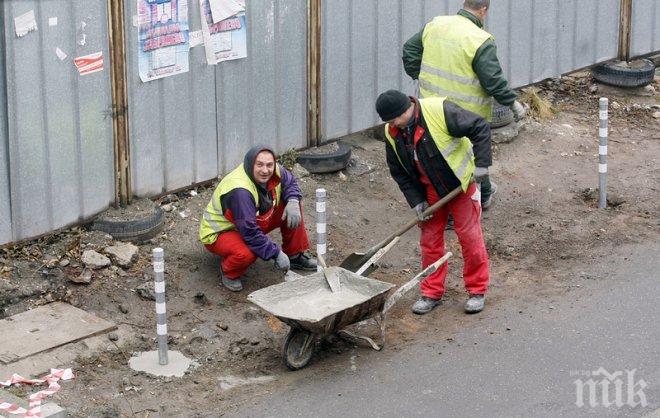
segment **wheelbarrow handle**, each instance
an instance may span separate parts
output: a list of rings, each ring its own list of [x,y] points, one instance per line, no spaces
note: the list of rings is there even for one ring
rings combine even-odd
[[[448,251],[445,255],[432,264],[427,267],[421,272],[408,282],[402,286],[386,300],[382,313],[384,314],[406,293],[418,283],[434,272],[454,254]]]
[[[371,249],[376,251],[381,248],[385,246],[391,241],[398,236],[401,236],[419,222],[418,218],[416,217],[410,220],[404,225],[385,239]],[[445,205],[460,193],[462,192],[462,188],[459,186],[453,190],[448,194],[425,210],[422,215],[425,217],[433,214],[436,210]]]

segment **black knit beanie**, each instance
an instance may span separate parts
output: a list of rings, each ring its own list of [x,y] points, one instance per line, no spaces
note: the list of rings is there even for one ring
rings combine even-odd
[[[394,90],[389,90],[379,95],[376,102],[376,109],[381,119],[385,122],[393,120],[405,112],[410,107],[411,103],[410,98],[400,91]]]

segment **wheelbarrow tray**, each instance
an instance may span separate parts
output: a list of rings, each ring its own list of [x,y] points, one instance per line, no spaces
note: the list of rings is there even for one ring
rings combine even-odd
[[[332,292],[322,272],[315,273],[295,281],[281,283],[253,292],[248,296],[248,300],[292,327],[298,327],[319,335],[326,335],[331,334],[347,326],[372,316],[382,310],[389,290],[395,285],[361,276],[340,267],[328,267],[326,274],[335,274],[340,278],[341,291],[337,293]]]

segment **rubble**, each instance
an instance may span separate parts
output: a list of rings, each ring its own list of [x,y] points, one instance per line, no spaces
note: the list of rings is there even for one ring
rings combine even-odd
[[[143,284],[135,288],[136,293],[142,298],[146,300],[147,300],[155,301],[155,295],[153,286],[153,282],[150,281]]]
[[[81,260],[86,267],[94,270],[103,268],[107,267],[111,265],[111,260],[107,257],[93,250],[87,250],[83,252]]]
[[[119,242],[112,246],[105,247],[104,252],[109,255],[113,262],[119,266],[125,268],[129,268],[134,261],[138,253],[139,249],[138,247],[130,243],[123,243]]]
[[[69,276],[69,280],[74,283],[81,284],[90,284],[93,276],[93,273],[91,269],[85,267],[79,276]]]

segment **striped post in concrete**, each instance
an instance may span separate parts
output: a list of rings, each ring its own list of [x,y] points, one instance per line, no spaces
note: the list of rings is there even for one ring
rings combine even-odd
[[[152,252],[153,256],[154,276],[154,286],[156,302],[157,326],[158,355],[159,365],[168,365],[168,336],[166,320],[166,303],[165,292],[164,269],[164,252],[162,248],[154,248]]]
[[[316,190],[316,203],[317,221],[316,225],[317,239],[317,254],[325,257],[326,251],[326,189],[320,188]],[[322,270],[320,262],[317,268],[319,272]]]
[[[607,207],[607,194],[606,189],[607,183],[606,179],[607,175],[607,159],[608,137],[608,98],[600,98],[599,103],[599,185],[599,210]]]

